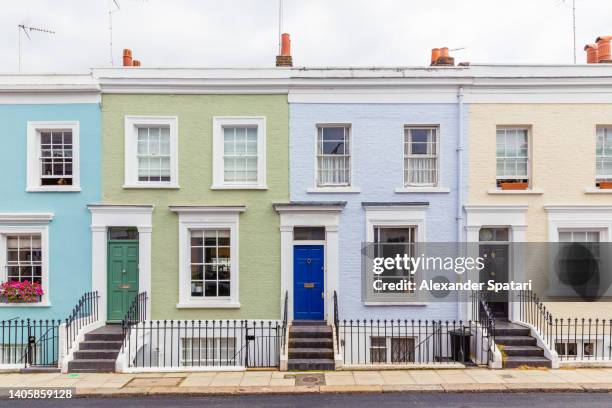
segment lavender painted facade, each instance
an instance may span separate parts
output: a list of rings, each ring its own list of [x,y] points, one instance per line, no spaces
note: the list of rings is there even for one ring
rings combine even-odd
[[[393,204],[421,203],[423,218],[418,237],[428,242],[456,242],[458,226],[457,168],[457,153],[459,133],[459,103],[317,103],[290,103],[290,197],[292,202],[347,202],[339,214],[338,233],[337,292],[341,319],[458,319],[459,313],[457,302],[434,302],[426,304],[378,305],[365,304],[361,297],[361,251],[363,243],[367,241],[372,223],[368,223],[364,203]],[[352,173],[351,187],[342,192],[321,191],[315,187],[317,127],[325,124],[350,124]],[[439,186],[426,191],[400,192],[404,186],[404,128],[413,125],[438,127],[439,143]],[[463,127],[465,130],[467,117],[464,106],[463,115]],[[331,304],[326,302],[328,321]],[[467,162],[467,152],[463,151],[463,163]],[[397,206],[397,211],[403,211],[407,206]],[[328,247],[325,255],[330,259]]]

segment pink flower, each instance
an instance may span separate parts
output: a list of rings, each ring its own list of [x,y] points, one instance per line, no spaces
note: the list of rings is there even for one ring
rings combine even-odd
[[[21,281],[23,282],[18,281],[4,282],[0,284],[0,297],[5,299],[10,303],[30,303],[37,302],[44,293],[40,284],[36,282],[31,282],[28,280]]]

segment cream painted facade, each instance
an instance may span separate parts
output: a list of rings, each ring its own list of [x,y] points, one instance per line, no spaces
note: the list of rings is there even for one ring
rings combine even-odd
[[[470,158],[468,176],[466,204],[466,228],[468,241],[477,240],[480,218],[494,226],[509,226],[511,230],[511,241],[542,242],[557,242],[559,228],[576,229],[596,229],[601,231],[600,240],[612,241],[612,190],[602,191],[595,188],[596,130],[598,126],[612,125],[612,103],[472,103],[469,107],[468,149]],[[529,129],[530,188],[525,191],[501,191],[496,188],[496,128],[505,126],[523,126]],[[612,303],[547,303],[555,317],[612,318]],[[517,268],[515,277],[520,277],[521,271]],[[540,264],[538,273],[544,273]],[[482,213],[488,214],[489,218],[482,217]]]

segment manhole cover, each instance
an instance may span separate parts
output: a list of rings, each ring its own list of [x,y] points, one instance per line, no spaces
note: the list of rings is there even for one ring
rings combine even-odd
[[[294,374],[295,382],[295,386],[306,386],[325,385],[325,378],[324,374]]]
[[[502,374],[501,376],[502,378],[506,378],[509,379],[514,378],[512,374]]]

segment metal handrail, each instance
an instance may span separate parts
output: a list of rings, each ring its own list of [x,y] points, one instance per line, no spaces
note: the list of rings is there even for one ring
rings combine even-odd
[[[97,291],[90,292],[87,292],[81,296],[69,317],[65,319],[66,331],[66,353],[70,350],[81,329],[87,325],[96,322],[99,316],[98,311],[98,304],[99,296]]]

